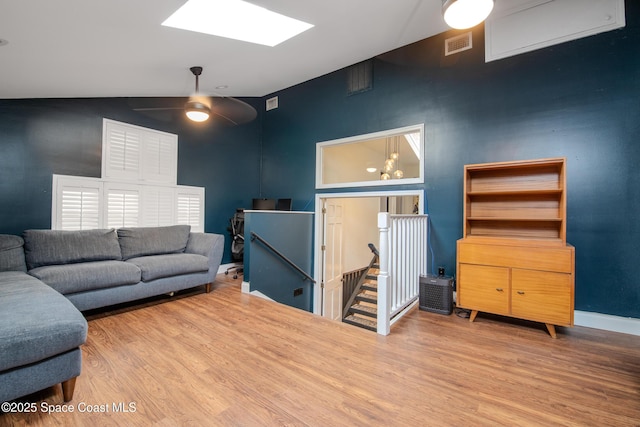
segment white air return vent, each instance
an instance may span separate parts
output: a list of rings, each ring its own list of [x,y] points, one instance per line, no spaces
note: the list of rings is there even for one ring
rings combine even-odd
[[[278,107],[278,97],[276,96],[266,100],[266,111],[268,111],[279,108]]]
[[[445,56],[455,54],[467,50],[469,50],[473,47],[472,42],[472,32],[468,32],[454,37],[449,38],[445,40]]]

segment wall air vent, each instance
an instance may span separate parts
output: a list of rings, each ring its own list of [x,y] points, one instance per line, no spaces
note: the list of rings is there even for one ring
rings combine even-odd
[[[354,65],[348,68],[347,83],[347,95],[349,96],[364,92],[372,89],[373,80],[372,76],[373,72],[373,65],[371,59]]]
[[[266,100],[266,111],[268,111],[279,108],[278,107],[278,97],[276,96]]]
[[[454,37],[449,38],[445,40],[445,56],[455,54],[472,48],[472,32],[468,32]]]

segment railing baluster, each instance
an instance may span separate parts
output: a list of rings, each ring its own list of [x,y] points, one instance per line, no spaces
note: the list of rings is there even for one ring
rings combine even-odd
[[[390,215],[386,213],[379,213],[378,224],[380,231],[380,269],[378,297],[378,333],[385,335],[389,333],[390,324],[400,316],[394,317],[415,303],[419,297],[419,276],[428,272],[426,267],[428,252],[427,244],[428,230],[428,215]]]

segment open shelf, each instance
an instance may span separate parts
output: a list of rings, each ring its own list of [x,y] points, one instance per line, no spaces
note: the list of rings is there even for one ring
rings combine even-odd
[[[565,159],[543,159],[531,161],[491,163],[465,166],[464,237],[479,236],[543,239],[566,241]]]
[[[499,190],[479,191],[475,191],[467,192],[467,196],[471,197],[492,196],[512,196],[535,195],[560,195],[563,193],[563,189],[527,189],[519,190]]]

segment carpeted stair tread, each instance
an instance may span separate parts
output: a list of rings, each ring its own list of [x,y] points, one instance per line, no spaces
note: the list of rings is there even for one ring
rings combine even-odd
[[[366,305],[361,303],[359,303],[352,306],[350,310],[356,313],[371,317],[377,318],[377,307],[375,306]]]
[[[377,304],[377,293],[365,290],[363,290],[355,297],[356,301],[360,301],[367,302],[373,304]]]
[[[377,292],[377,282],[371,282],[365,281],[362,285],[361,289]]]
[[[377,331],[377,322],[372,320],[367,319],[359,316],[349,315],[343,321],[343,322],[357,326],[361,327],[368,330]]]

